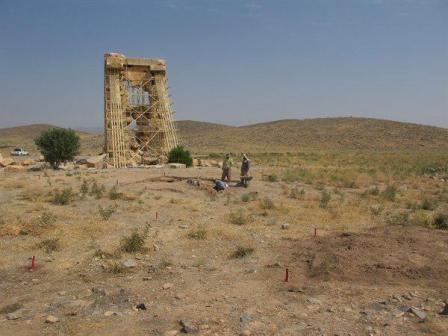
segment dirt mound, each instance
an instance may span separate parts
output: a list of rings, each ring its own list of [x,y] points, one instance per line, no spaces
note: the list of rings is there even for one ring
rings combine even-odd
[[[423,282],[429,284],[433,282],[448,284],[448,265],[447,260],[448,252],[448,233],[443,231],[431,230],[420,228],[388,227],[384,228],[377,228],[365,233],[345,233],[312,239],[300,244],[299,251],[295,253],[294,257],[301,262],[305,262],[308,270],[308,276],[323,280],[336,280],[369,283],[406,283]]]

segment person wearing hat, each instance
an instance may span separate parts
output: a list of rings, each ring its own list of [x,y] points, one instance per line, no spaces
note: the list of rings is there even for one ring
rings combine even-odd
[[[249,174],[250,165],[250,161],[245,153],[243,155],[241,167],[241,175],[240,180],[241,178],[241,184],[246,187],[247,187],[248,180]]]
[[[231,169],[233,165],[233,161],[230,155],[230,153],[228,153],[225,155],[225,159],[223,160],[222,167],[222,176],[221,180],[225,182],[226,178],[229,183],[231,180]]]

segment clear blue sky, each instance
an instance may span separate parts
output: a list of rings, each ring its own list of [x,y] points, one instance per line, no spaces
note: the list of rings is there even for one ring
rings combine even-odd
[[[154,57],[167,59],[170,88],[179,120],[188,119],[218,122],[236,125],[287,118],[308,118],[332,116],[357,116],[392,119],[448,127],[448,0],[242,0],[238,1],[216,0],[103,1],[71,0],[0,0],[0,127],[34,123],[49,123],[76,128],[101,126],[103,115],[103,53],[120,52],[132,57]]]

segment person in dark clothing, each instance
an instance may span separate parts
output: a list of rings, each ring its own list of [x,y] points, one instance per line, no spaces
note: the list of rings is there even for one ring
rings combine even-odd
[[[241,166],[240,185],[246,187],[248,186],[248,182],[250,179],[249,175],[250,165],[250,161],[247,156],[246,154],[243,154],[242,164]]]

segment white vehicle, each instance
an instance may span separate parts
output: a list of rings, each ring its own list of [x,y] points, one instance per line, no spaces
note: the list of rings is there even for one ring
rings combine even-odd
[[[26,156],[30,154],[22,148],[16,148],[12,151],[10,152],[11,156]]]

